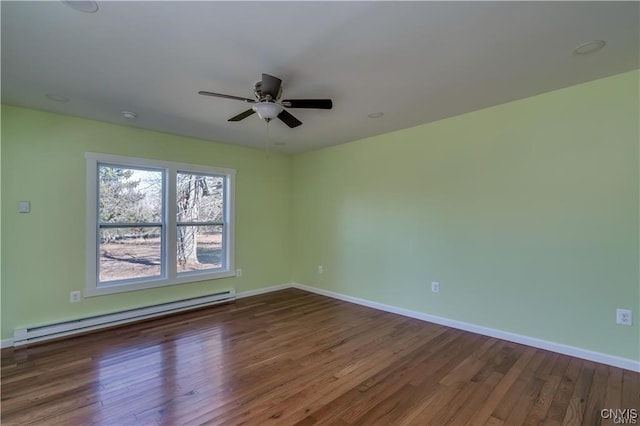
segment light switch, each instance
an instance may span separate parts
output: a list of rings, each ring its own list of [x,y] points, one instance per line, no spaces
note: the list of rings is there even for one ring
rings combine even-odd
[[[19,213],[29,213],[30,211],[30,202],[28,201],[20,201],[19,204]]]

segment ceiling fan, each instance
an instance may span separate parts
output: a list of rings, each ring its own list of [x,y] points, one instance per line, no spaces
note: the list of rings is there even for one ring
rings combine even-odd
[[[202,95],[238,100],[253,104],[251,108],[229,119],[228,121],[240,121],[250,116],[255,113],[262,119],[269,123],[272,119],[278,118],[291,128],[297,127],[303,123],[283,108],[332,109],[332,99],[288,99],[280,100],[282,94],[281,79],[267,74],[262,73],[262,80],[255,83],[254,90],[255,99],[246,98],[223,94],[205,91],[197,92]]]

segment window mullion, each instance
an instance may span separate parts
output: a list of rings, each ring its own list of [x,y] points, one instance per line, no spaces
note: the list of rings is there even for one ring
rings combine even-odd
[[[177,222],[176,225],[179,226],[223,226],[226,224],[223,222],[214,221],[208,222],[199,222],[196,221],[192,222]]]
[[[108,222],[102,222],[98,224],[98,227],[102,229],[117,228],[140,228],[157,227],[161,227],[164,223],[152,222],[116,222],[112,223]]]
[[[167,168],[167,186],[165,192],[166,196],[165,203],[165,237],[165,263],[167,266],[167,275],[170,280],[174,280],[177,275],[177,266],[176,262],[177,256],[177,218],[177,204],[176,200],[177,194],[177,170],[174,166]]]

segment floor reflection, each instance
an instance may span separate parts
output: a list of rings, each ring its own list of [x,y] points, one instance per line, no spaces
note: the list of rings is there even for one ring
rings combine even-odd
[[[99,398],[102,408],[93,421],[103,423],[118,421],[155,422],[165,422],[172,418],[184,419],[193,409],[193,404],[201,400],[209,405],[214,402],[211,397],[221,393],[229,377],[225,368],[227,352],[224,336],[224,326],[210,327],[206,330],[197,330],[197,333],[184,333],[164,339],[160,342],[150,340],[148,344],[131,342],[123,346],[109,349],[100,354],[97,364],[97,383]],[[135,413],[128,405],[129,401],[135,401]],[[182,404],[188,399],[189,404]]]

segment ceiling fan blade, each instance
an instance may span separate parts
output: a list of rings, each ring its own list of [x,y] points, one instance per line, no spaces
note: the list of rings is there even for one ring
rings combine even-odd
[[[262,75],[262,81],[260,90],[263,96],[270,95],[274,101],[276,100],[281,86],[282,81],[278,78],[264,73]]]
[[[332,99],[289,99],[287,100],[283,100],[282,103],[284,106],[292,108],[302,108],[325,109],[332,109]]]
[[[303,123],[300,121],[292,115],[285,110],[282,110],[278,116],[276,116],[288,126],[292,128],[299,126]]]
[[[221,94],[212,92],[204,91],[199,91],[198,94],[207,96],[218,97],[222,98],[238,100],[250,103],[255,103],[255,100],[247,98],[239,97],[231,95]]]
[[[250,116],[256,112],[252,109],[249,109],[229,119],[228,121],[239,121],[244,119]]]

